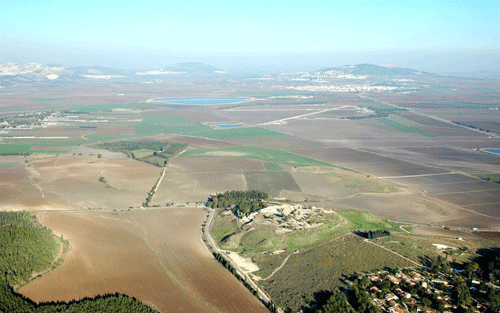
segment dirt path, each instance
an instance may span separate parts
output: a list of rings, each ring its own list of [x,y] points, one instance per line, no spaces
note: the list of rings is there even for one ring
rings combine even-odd
[[[268,277],[261,279],[259,280],[264,281],[270,279],[273,275],[279,271],[286,263],[290,257],[292,255],[290,255],[286,257],[282,264],[271,273]]]
[[[394,251],[387,248],[372,241],[367,239],[364,239],[364,241],[372,244],[376,246],[392,253],[408,261],[417,266],[422,266],[422,264],[416,262]]]

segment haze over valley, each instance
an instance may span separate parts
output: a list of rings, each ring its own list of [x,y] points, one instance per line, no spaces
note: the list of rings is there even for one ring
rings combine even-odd
[[[443,2],[427,1],[402,4],[391,1],[339,3],[280,1],[239,4],[221,0],[208,5],[197,0],[175,5],[153,1],[115,3],[111,1],[43,4],[4,2],[1,15],[0,64],[0,312],[499,312],[500,306],[500,72],[498,38],[498,5],[493,3]],[[49,11],[55,22],[38,23]]]

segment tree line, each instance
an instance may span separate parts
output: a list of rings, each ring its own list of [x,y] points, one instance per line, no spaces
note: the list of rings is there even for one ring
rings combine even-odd
[[[212,208],[219,208],[230,209],[233,213],[233,214],[239,218],[245,217],[254,212],[256,212],[265,207],[264,199],[269,198],[267,193],[255,190],[241,191],[234,191],[227,191],[223,193],[219,193],[210,197],[207,201],[206,205]]]
[[[357,230],[353,232],[358,236],[363,237],[369,239],[374,239],[382,237],[387,237],[391,235],[390,231],[386,230],[369,230],[365,231],[359,230]]]

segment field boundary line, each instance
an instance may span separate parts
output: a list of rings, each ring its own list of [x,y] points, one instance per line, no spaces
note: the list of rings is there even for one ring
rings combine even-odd
[[[258,124],[255,126],[271,125],[289,120],[296,119],[307,116],[319,114],[324,113],[330,111],[343,109],[347,107],[349,107],[357,109],[357,107],[353,105],[345,105],[340,107],[332,108],[321,110],[315,112],[303,114],[286,118],[272,121]]]
[[[459,174],[456,172],[448,172],[446,173],[441,173],[423,174],[408,175],[398,176],[392,176],[378,177],[376,178],[384,179],[388,179],[407,178],[420,177],[433,176],[446,175],[455,174]]]

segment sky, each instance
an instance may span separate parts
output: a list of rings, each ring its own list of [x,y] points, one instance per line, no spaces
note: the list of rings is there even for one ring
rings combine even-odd
[[[446,71],[479,70],[491,68],[500,69],[500,3],[496,1],[453,0],[387,1],[382,0],[352,1],[288,0],[206,1],[198,0],[156,1],[150,0],[134,1],[124,0],[50,1],[0,0],[0,63],[31,63],[78,65],[97,65],[121,68],[161,68],[178,62],[199,61],[222,67],[294,69],[361,63],[386,63],[402,66],[418,67],[423,70]]]

